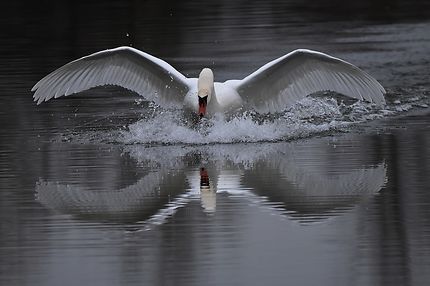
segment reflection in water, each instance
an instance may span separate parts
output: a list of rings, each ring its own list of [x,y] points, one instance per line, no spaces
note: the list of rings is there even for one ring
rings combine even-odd
[[[98,190],[75,184],[64,184],[60,182],[40,181],[36,184],[36,197],[45,207],[76,215],[81,218],[122,222],[138,222],[147,226],[163,224],[179,210],[193,201],[200,200],[204,213],[213,214],[217,208],[217,195],[243,199],[258,207],[304,222],[311,222],[339,214],[353,207],[363,199],[374,195],[380,191],[386,180],[386,166],[382,159],[371,156],[366,158],[361,155],[366,154],[364,142],[344,140],[337,143],[336,147],[327,148],[328,138],[299,143],[245,144],[186,147],[149,147],[137,146],[127,147],[124,151],[140,165],[154,166],[136,182],[126,187],[114,190]]]
[[[208,213],[214,213],[216,209],[216,189],[214,189],[210,181],[210,179],[208,173],[206,169],[202,167],[200,170],[200,188],[201,204],[204,210]]]

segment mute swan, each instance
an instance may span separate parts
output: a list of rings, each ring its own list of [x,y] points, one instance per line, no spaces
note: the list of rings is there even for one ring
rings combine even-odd
[[[97,86],[110,85],[116,85],[131,90],[164,107],[170,108],[183,106],[197,113],[200,117],[218,112],[224,112],[242,107],[264,113],[281,111],[307,95],[315,92],[328,90],[337,92],[359,100],[364,100],[378,104],[385,104],[384,98],[385,90],[374,78],[357,67],[347,62],[320,52],[302,49],[296,50],[266,64],[242,80],[229,80],[222,83],[214,81],[213,72],[208,68],[203,69],[198,78],[187,78],[166,62],[151,55],[130,47],[119,47],[98,52],[73,61],[48,74],[33,86],[32,91],[35,91],[33,98],[39,104],[50,99],[77,93]]]

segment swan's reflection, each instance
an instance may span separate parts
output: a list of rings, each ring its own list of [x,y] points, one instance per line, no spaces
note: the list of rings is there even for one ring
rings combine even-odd
[[[386,165],[377,153],[368,152],[366,145],[355,138],[342,140],[333,143],[328,139],[315,139],[298,143],[248,144],[221,145],[189,147],[157,147],[129,146],[123,151],[137,162],[137,167],[146,166],[151,162],[152,169],[138,181],[124,188],[112,191],[94,190],[77,185],[40,181],[36,184],[36,197],[46,207],[62,212],[89,218],[138,222],[148,225],[161,224],[174,215],[178,209],[185,207],[198,199],[205,214],[215,214],[218,194],[249,200],[254,205],[306,222],[318,220],[339,214],[353,207],[365,198],[371,197],[381,190],[386,180]]]

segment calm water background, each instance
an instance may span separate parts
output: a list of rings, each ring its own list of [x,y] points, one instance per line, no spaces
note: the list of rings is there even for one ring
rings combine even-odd
[[[430,93],[430,22],[428,1],[362,1],[355,3],[316,1],[123,1],[95,1],[90,5],[86,1],[22,2],[2,3],[0,22],[0,120],[2,127],[0,134],[0,285],[380,285],[428,285],[430,278],[430,146],[430,114],[427,107]],[[370,72],[387,88],[388,116],[380,116],[381,112],[367,114],[364,121],[338,130],[272,142],[196,145],[122,144],[111,137],[137,121],[145,126],[142,115],[152,111],[146,103],[136,104],[136,95],[117,89],[101,89],[37,106],[32,102],[30,89],[38,79],[68,61],[95,51],[120,45],[131,45],[165,59],[187,76],[196,76],[202,66],[212,67],[218,80],[241,78],[268,61],[296,48],[317,49],[345,59]]]

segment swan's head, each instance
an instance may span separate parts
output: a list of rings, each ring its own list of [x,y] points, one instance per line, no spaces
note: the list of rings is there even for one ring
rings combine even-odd
[[[198,79],[198,106],[199,104],[198,114],[201,118],[202,117],[206,114],[206,110],[207,106],[211,99],[212,93],[214,89],[214,78],[212,70],[208,68],[204,68],[201,72]]]

